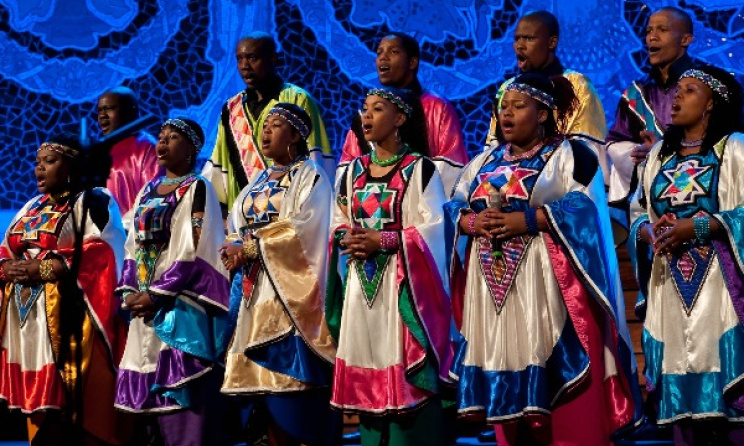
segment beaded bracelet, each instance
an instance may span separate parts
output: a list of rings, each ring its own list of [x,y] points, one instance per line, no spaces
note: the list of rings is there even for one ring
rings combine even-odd
[[[248,240],[243,242],[242,253],[245,258],[252,260],[257,258],[259,254],[258,244],[257,240]]]
[[[701,242],[707,242],[710,238],[710,219],[707,215],[702,217],[694,217],[694,233],[696,238]]]
[[[395,251],[399,248],[399,243],[398,239],[397,232],[393,231],[381,231],[380,234],[381,238],[380,242],[381,250],[389,252]]]
[[[39,266],[39,272],[40,278],[44,281],[53,281],[57,278],[54,272],[53,260],[48,259],[40,261]]]
[[[647,221],[640,224],[636,233],[636,243],[639,243],[644,241],[642,237],[642,232],[645,227],[651,223]]]
[[[537,208],[530,208],[525,211],[524,215],[526,226],[526,230],[527,234],[532,235],[536,235],[539,233],[539,229],[537,219]]]
[[[192,228],[202,228],[203,226],[203,221],[204,221],[203,217],[193,217],[192,216],[191,221]]]
[[[336,200],[337,204],[344,206],[348,206],[348,200],[347,196],[343,195],[340,195],[336,197]]]
[[[470,214],[468,222],[468,231],[470,235],[475,235],[476,231],[475,230],[475,221],[477,216],[478,215],[474,212]]]

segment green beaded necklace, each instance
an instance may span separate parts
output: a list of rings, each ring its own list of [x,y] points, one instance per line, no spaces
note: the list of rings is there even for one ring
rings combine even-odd
[[[377,157],[376,150],[371,151],[371,161],[376,165],[382,167],[387,167],[395,164],[403,157],[409,152],[409,146],[405,143],[402,148],[394,155],[388,159],[382,160]]]

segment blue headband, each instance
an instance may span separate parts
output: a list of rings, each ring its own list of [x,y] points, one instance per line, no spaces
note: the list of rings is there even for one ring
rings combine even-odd
[[[178,128],[181,132],[185,134],[195,147],[197,152],[201,150],[203,143],[194,130],[184,121],[175,117],[170,119],[166,120],[161,128],[163,128],[170,125],[171,126]]]

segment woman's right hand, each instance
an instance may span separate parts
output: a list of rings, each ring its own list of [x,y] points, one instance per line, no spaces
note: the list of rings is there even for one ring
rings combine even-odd
[[[246,263],[243,254],[243,243],[235,242],[224,244],[220,249],[223,264],[227,270],[232,271],[242,266]]]

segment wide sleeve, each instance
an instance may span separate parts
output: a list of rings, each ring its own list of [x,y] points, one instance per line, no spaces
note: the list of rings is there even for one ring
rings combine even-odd
[[[418,381],[417,386],[432,389],[436,385],[431,381],[437,372],[440,381],[447,383],[452,360],[452,350],[450,340],[451,308],[448,282],[445,235],[445,223],[444,206],[446,199],[438,172],[428,158],[421,158],[414,171],[403,205],[403,229],[400,235],[401,244],[397,265],[400,294],[399,309],[406,325],[423,349],[435,356],[428,356],[427,367],[416,373],[417,378],[408,379]],[[431,177],[426,180],[427,172],[431,172]],[[416,317],[407,318],[408,314]]]
[[[319,166],[308,160],[297,173],[285,195],[279,220],[256,231],[255,235],[259,240],[261,263],[270,278],[278,297],[282,302],[300,335],[317,354],[329,362],[334,362],[335,344],[328,330],[325,318],[325,294],[327,258],[327,245],[324,241],[328,240],[332,194],[331,182]]]
[[[233,203],[228,198],[228,189],[229,181],[232,176],[231,172],[232,168],[229,157],[229,151],[226,140],[225,130],[222,119],[219,120],[216,141],[211,155],[203,167],[202,174],[205,179],[210,182],[215,192],[218,202],[226,215],[227,207]],[[227,113],[224,109],[222,113]]]
[[[429,138],[431,154],[431,158],[438,170],[442,181],[445,193],[449,195],[463,167],[468,162],[468,156],[465,146],[460,122],[455,109],[448,101],[434,96],[432,101],[422,102],[427,120],[427,130],[430,134]]]
[[[2,244],[0,246],[0,268],[4,262],[18,257],[13,253],[8,244],[8,236],[13,227],[17,224],[18,220],[24,216],[32,206],[34,206],[43,195],[38,195],[27,202],[15,215],[11,220],[9,225],[6,230]]]

